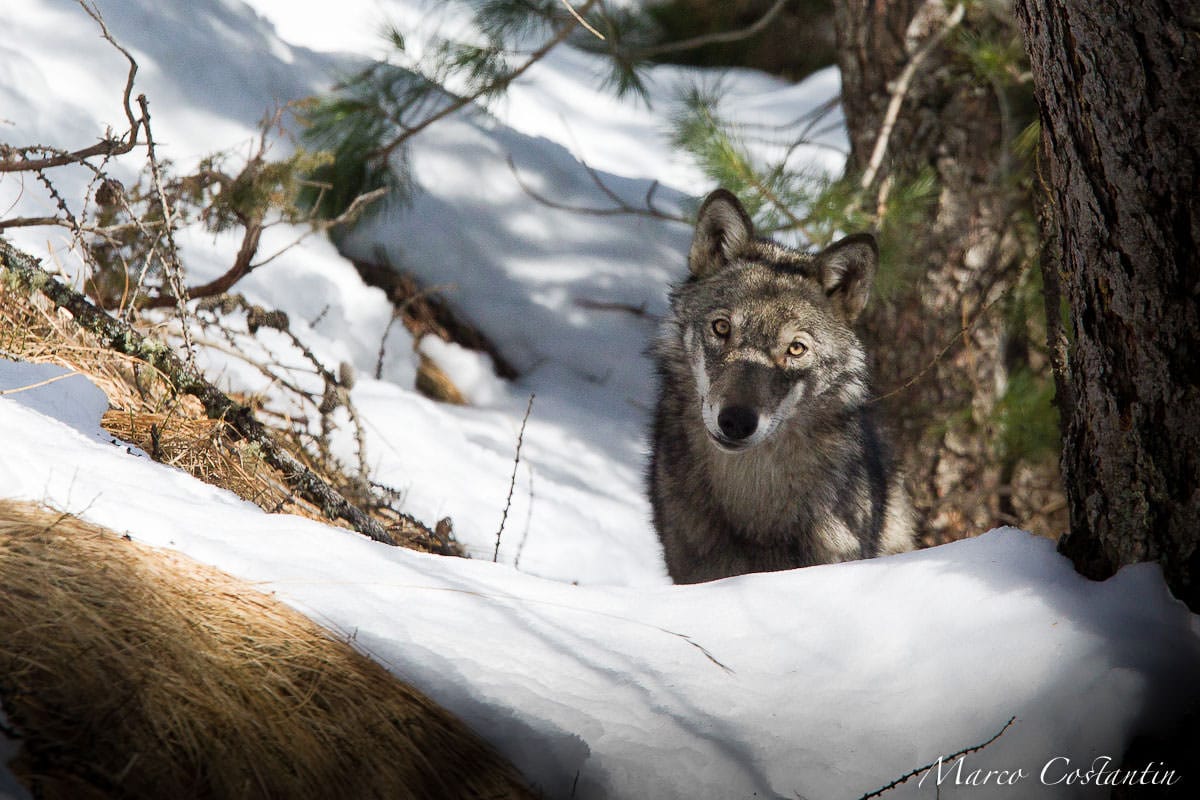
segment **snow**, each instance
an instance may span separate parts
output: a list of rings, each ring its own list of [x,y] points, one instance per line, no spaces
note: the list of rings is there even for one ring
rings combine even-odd
[[[785,573],[748,576],[692,587],[583,587],[540,578],[485,561],[444,558],[390,548],[304,519],[265,515],[246,502],[94,436],[95,425],[60,425],[47,411],[80,421],[83,408],[98,413],[93,386],[73,378],[0,398],[0,437],[7,443],[0,478],[8,496],[39,499],[158,546],[171,547],[251,581],[355,642],[397,674],[424,689],[491,740],[550,796],[566,796],[578,773],[576,796],[694,797],[701,786],[706,796],[856,797],[941,754],[987,738],[1014,714],[1019,722],[991,748],[970,757],[972,767],[1039,769],[1050,757],[1065,756],[1080,764],[1107,753],[1118,757],[1138,716],[1162,716],[1183,700],[1200,659],[1194,617],[1168,596],[1156,565],[1127,568],[1103,584],[1078,577],[1048,540],[1010,529],[915,554]],[[63,371],[4,362],[5,387]],[[1022,797],[1087,796],[1029,781]]]
[[[405,510],[430,523],[447,515],[475,559],[449,559],[398,550],[308,520],[273,515],[149,459],[99,431],[104,396],[84,378],[55,367],[0,362],[0,390],[49,383],[0,397],[0,493],[50,504],[249,579],[338,633],[457,713],[507,755],[549,797],[860,797],[915,767],[990,737],[1013,715],[1018,720],[997,742],[965,759],[970,768],[1023,769],[1020,797],[1091,797],[1097,786],[1041,783],[1039,771],[1059,755],[1084,768],[1101,755],[1119,758],[1135,733],[1197,700],[1198,621],[1168,595],[1156,565],[1129,567],[1104,584],[1085,581],[1046,539],[1011,529],[905,556],[679,587],[668,585],[641,485],[653,380],[644,351],[665,308],[665,287],[682,276],[687,227],[643,216],[596,216],[551,209],[529,196],[518,182],[565,206],[612,208],[586,168],[634,207],[656,180],[659,207],[673,213],[710,188],[695,167],[670,148],[665,126],[679,85],[718,77],[677,67],[652,70],[650,106],[597,92],[593,57],[560,49],[519,81],[489,116],[459,114],[415,141],[411,167],[421,189],[409,208],[391,207],[367,221],[342,243],[348,254],[409,269],[480,326],[522,374],[511,384],[494,376],[488,357],[390,326],[381,380],[371,378],[393,309],[325,239],[310,237],[237,285],[250,301],[289,312],[293,331],[328,365],[351,364],[359,375],[352,396],[367,431],[368,462],[376,479],[404,491]],[[380,46],[375,34],[386,17],[414,36],[464,19],[451,3],[429,10],[417,0],[347,0],[334,6],[262,0],[100,0],[110,30],[138,59],[160,149],[182,166],[215,149],[249,146],[257,120],[275,104],[319,90]],[[120,129],[124,63],[69,0],[29,0],[0,32],[0,114],[4,141],[86,146],[106,124]],[[723,78],[732,95],[725,112],[756,126],[786,123],[837,93],[837,74],[828,70],[795,87],[744,70]],[[224,272],[238,242],[191,230],[180,239],[193,282]],[[437,404],[413,391],[418,352],[435,360],[468,396],[466,408]],[[206,347],[199,361],[224,387],[271,393],[271,384],[239,358]],[[0,208],[10,215],[52,210],[35,181],[0,180]],[[71,269],[65,234],[25,228],[11,232],[17,245]],[[498,562],[490,563],[529,394],[535,394]],[[793,156],[836,172],[840,128]],[[296,364],[297,381],[315,381],[280,338],[260,331],[260,343],[242,342]],[[940,787],[945,797],[1015,796],[1011,787],[950,785]],[[932,778],[896,789],[892,797],[934,797]],[[284,249],[301,231],[272,229],[262,251]],[[347,425],[334,444],[346,456],[354,452]],[[67,197],[85,178],[59,184]]]

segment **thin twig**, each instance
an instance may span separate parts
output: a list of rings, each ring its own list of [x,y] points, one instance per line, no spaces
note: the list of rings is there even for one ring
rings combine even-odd
[[[998,739],[1014,724],[1016,717],[1012,716],[997,733],[987,740],[981,743],[961,750],[947,756],[941,757],[926,765],[913,770],[881,788],[862,796],[859,800],[870,800],[870,798],[877,797],[916,776],[931,769],[940,763],[947,761],[952,761],[966,755],[983,749]]]
[[[755,36],[765,30],[786,4],[787,0],[777,0],[760,18],[750,25],[742,29],[705,34],[683,40],[663,44],[638,50],[637,55],[643,58],[651,58],[670,53],[689,50],[708,45],[731,43]]]
[[[924,367],[899,386],[882,395],[875,397],[871,402],[880,402],[909,388],[915,384],[940,362],[950,350],[962,339],[969,335],[980,320],[999,300],[1005,297],[1007,293],[1003,293],[984,306],[967,324],[954,334]]]
[[[39,388],[73,376],[81,374],[76,369],[72,371],[49,378],[32,384],[6,389],[0,390],[0,396],[5,396]]]
[[[617,206],[610,208],[597,208],[569,205],[552,200],[539,193],[523,180],[510,153],[507,162],[519,186],[526,194],[537,202],[550,208],[584,215],[603,216],[637,215],[686,224],[692,224],[692,220],[679,215],[670,214],[662,211],[653,205],[653,196],[659,185],[657,181],[652,181],[647,191],[645,208],[637,208],[624,201],[603,182],[593,168],[581,160],[581,164],[604,194],[614,201]]]
[[[324,233],[335,227],[355,221],[367,207],[385,196],[390,191],[390,187],[381,187],[356,196],[345,210],[335,218],[324,220],[315,218],[315,205],[312,218],[308,220],[310,228],[302,233],[296,239],[269,256],[253,263],[247,272],[264,266],[303,242],[314,233]]]
[[[884,159],[895,124],[910,84],[918,68],[925,59],[962,20],[965,13],[964,3],[959,3],[951,13],[943,27],[927,40],[924,45],[913,54],[896,80],[886,112],[867,167],[861,179],[860,187],[864,192],[872,186]]]
[[[374,374],[375,380],[381,380],[386,352],[386,344],[392,328],[396,321],[400,319],[401,315],[398,309],[393,311],[390,319],[382,335],[378,349],[377,358]]]
[[[371,482],[367,451],[365,428],[356,407],[352,402],[350,394],[351,388],[344,385],[339,387],[343,402],[355,431],[355,439],[359,464],[358,477],[364,487],[369,487]]]
[[[68,227],[72,230],[74,237],[79,237],[80,224],[77,217],[70,210],[65,199],[57,190],[44,170],[38,169],[35,173],[38,180],[45,188],[58,209],[61,217],[66,222]]]
[[[523,534],[517,549],[513,564],[514,569],[519,569],[520,562],[528,537],[531,525],[532,514],[534,503],[534,472],[532,466],[527,462],[528,484],[528,501],[527,514]]]
[[[924,367],[899,386],[873,399],[872,403],[880,402],[909,388],[915,384],[940,362],[955,345],[969,335],[986,314],[999,302],[1009,296],[1031,263],[1027,261],[1021,268],[1013,284],[981,307],[969,321],[968,323],[952,336]],[[982,288],[981,296],[985,297],[997,285],[995,280],[990,285]]]
[[[6,155],[0,162],[0,173],[45,169],[84,162],[88,159],[98,155],[108,156],[127,154],[137,143],[137,132],[143,121],[136,118],[131,105],[131,98],[138,64],[131,54],[113,38],[95,4],[86,0],[77,0],[78,4],[100,27],[102,37],[121,53],[129,63],[129,67],[123,94],[123,109],[129,124],[129,130],[120,138],[106,137],[95,144],[72,152],[60,151],[55,155],[33,161],[23,158],[11,158]]]
[[[381,338],[374,376],[377,380],[381,379],[386,351],[386,343],[393,325],[402,318],[408,307],[417,301],[427,296],[451,290],[458,289],[457,284],[448,283],[446,284],[438,284],[422,288],[403,300],[399,305],[395,306],[391,317]]]
[[[142,127],[146,137],[147,158],[150,168],[153,184],[164,219],[164,233],[168,251],[160,257],[166,277],[175,295],[177,311],[181,322],[180,330],[186,356],[185,363],[194,374],[199,375],[187,322],[189,317],[187,307],[188,297],[184,283],[183,270],[174,236],[173,211],[163,184],[160,165],[157,159],[154,140],[151,132],[148,100],[144,94],[140,94],[137,99],[142,113]]]
[[[574,6],[567,0],[561,0],[562,4],[566,7],[569,12],[578,22],[584,28],[602,41],[606,40],[605,36],[588,22]]]
[[[212,326],[218,328],[232,344],[226,345],[218,341],[201,337],[196,340],[198,344],[204,347],[240,360],[257,371],[271,382],[268,388],[273,389],[277,386],[282,387],[298,397],[306,399],[313,404],[319,403],[319,399],[311,393],[306,391],[292,381],[288,381],[272,371],[265,365],[252,358],[245,353],[243,348],[238,346],[232,332],[225,330],[219,323]],[[201,318],[200,323],[207,328],[205,321]],[[268,409],[262,409],[267,413],[275,413]],[[265,358],[274,354],[266,353]]]
[[[518,436],[514,465],[507,497],[500,524],[497,533],[493,558],[493,562],[497,562],[503,529],[510,510],[520,456],[526,424],[530,415],[535,395],[531,394],[527,405]]]

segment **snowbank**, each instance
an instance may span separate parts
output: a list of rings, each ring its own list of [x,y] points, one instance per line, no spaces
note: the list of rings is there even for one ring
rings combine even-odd
[[[580,587],[536,577],[486,561],[443,558],[390,548],[344,531],[289,517],[266,515],[248,503],[96,436],[95,389],[72,378],[0,398],[0,439],[6,443],[0,478],[6,496],[40,500],[156,545],[173,548],[253,582],[341,634],[472,724],[551,797],[648,797],[857,797],[916,767],[989,737],[1013,715],[1018,721],[995,744],[967,758],[968,768],[1025,770],[1021,787],[942,787],[944,796],[1074,797],[1095,794],[1095,786],[1042,785],[1038,774],[1054,758],[1082,766],[1105,754],[1119,760],[1136,729],[1166,720],[1196,699],[1200,654],[1195,618],[1168,595],[1156,565],[1131,566],[1103,584],[1086,581],[1042,538],[1008,529],[931,550],[878,560],[751,576],[689,587]],[[43,380],[59,368],[0,363],[0,390]],[[908,785],[893,796],[931,796],[936,774],[921,791]]]

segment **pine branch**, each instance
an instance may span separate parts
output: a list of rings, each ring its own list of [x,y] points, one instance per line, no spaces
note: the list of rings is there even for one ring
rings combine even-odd
[[[572,18],[562,24],[554,35],[533,52],[521,65],[489,82],[469,94],[457,98],[439,111],[410,127],[374,154],[377,158],[385,159],[398,148],[431,125],[451,115],[484,97],[512,83],[566,39],[579,23]],[[597,0],[587,0],[577,11],[578,15],[585,15]]]

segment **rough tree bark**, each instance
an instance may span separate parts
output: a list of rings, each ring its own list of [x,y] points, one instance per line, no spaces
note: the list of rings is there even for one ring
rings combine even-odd
[[[955,49],[958,34],[996,24],[998,11],[973,5],[969,11],[939,0],[837,0],[835,14],[844,108],[851,144],[847,175],[863,176],[870,203],[885,196],[887,182],[909,180],[923,171],[934,174],[939,190],[931,224],[910,232],[918,277],[900,288],[888,303],[873,301],[862,324],[873,355],[876,389],[882,393],[918,508],[926,519],[925,544],[934,544],[981,532],[998,524],[1015,524],[1056,535],[1065,525],[1057,471],[1053,463],[1027,464],[1005,456],[996,446],[995,411],[1011,373],[1042,357],[1025,345],[1023,333],[1005,326],[1000,302],[1020,278],[1022,258],[1013,236],[1015,215],[1028,212],[1028,199],[1013,187],[1011,147],[1019,128],[1001,88],[982,85]]]
[[[1017,0],[1018,17],[1025,33],[1042,120],[1042,170],[1048,193],[1044,232],[1058,261],[1044,263],[1046,286],[1060,293],[1069,309],[1064,362],[1058,365],[1064,398],[1062,466],[1070,510],[1070,533],[1059,545],[1083,574],[1101,580],[1126,563],[1159,560],[1174,594],[1200,612],[1200,306],[1200,12],[1193,0],[1129,3],[1124,0]]]

